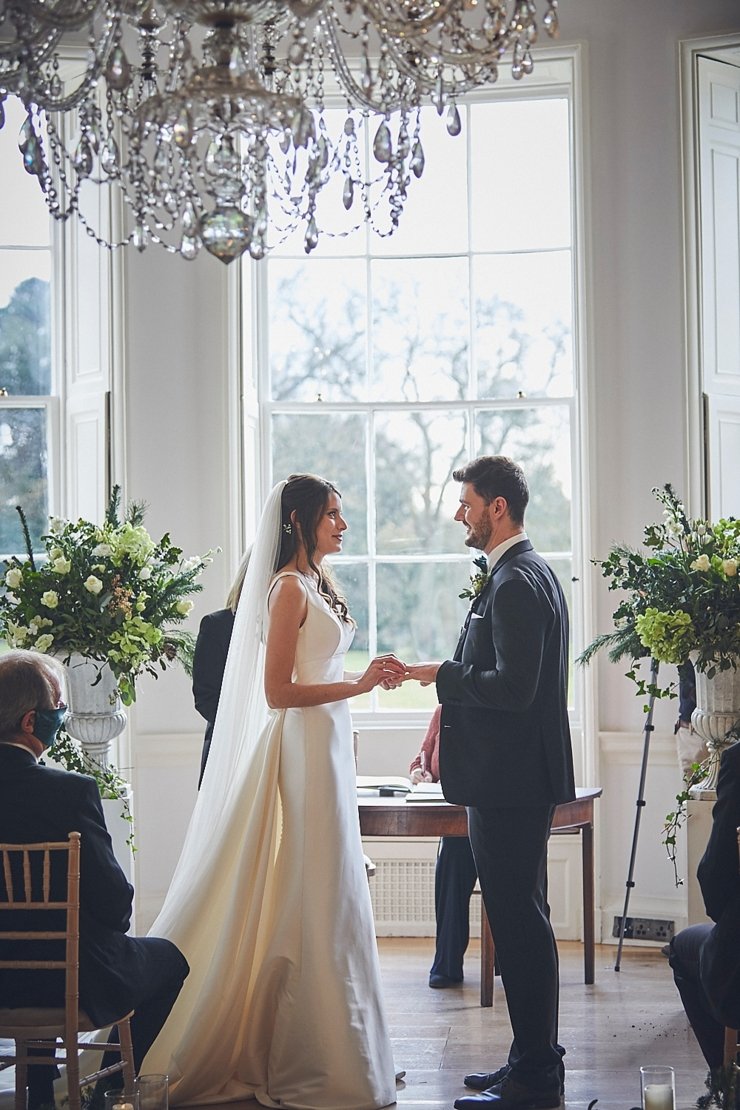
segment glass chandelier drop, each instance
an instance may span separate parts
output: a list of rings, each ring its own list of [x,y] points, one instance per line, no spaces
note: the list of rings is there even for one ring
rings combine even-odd
[[[471,89],[494,82],[508,53],[514,79],[533,71],[531,49],[538,35],[535,0],[234,0],[0,0],[0,128],[4,123],[3,99],[18,95],[27,111],[18,142],[26,171],[38,178],[51,214],[60,221],[77,215],[93,238],[109,248],[131,242],[141,250],[151,241],[192,260],[203,247],[227,263],[247,250],[255,260],[302,226],[306,253],[317,245],[320,231],[316,204],[325,188],[359,225],[366,219],[383,235],[397,228],[412,180],[422,176],[425,160],[419,120],[422,104],[433,103],[453,137],[462,130],[457,100]],[[85,199],[96,188],[107,188],[122,199],[122,233],[106,234],[90,217]],[[558,33],[557,0],[547,0],[541,24],[552,37]],[[367,134],[372,170],[366,171],[363,145]],[[336,102],[344,110],[337,130],[334,126]]]

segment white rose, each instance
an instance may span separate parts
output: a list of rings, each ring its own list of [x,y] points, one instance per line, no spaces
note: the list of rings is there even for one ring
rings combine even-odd
[[[92,594],[97,595],[101,592],[103,585],[102,581],[92,574],[85,580],[84,585],[85,589]]]
[[[53,636],[47,633],[39,637],[34,646],[37,651],[42,652],[47,652],[53,642]]]
[[[109,557],[112,553],[112,547],[106,543],[100,543],[92,550],[92,554],[96,556]]]
[[[22,646],[25,642],[29,633],[29,629],[21,625],[16,624],[12,622],[8,622],[7,629],[8,640],[11,646],[18,647]]]
[[[71,569],[71,561],[63,556],[61,556],[53,560],[52,568],[56,574],[67,574]]]
[[[705,572],[710,569],[710,562],[709,557],[705,554],[701,554],[691,565],[691,569]]]
[[[16,567],[11,567],[7,572],[5,578],[6,585],[11,589],[15,589],[21,585],[23,578],[21,570]]]
[[[737,560],[733,558],[723,560],[722,567],[724,574],[728,577],[734,577],[737,573]]]
[[[50,591],[45,591],[41,598],[41,603],[48,608],[54,609],[58,606],[59,600],[58,594],[54,591],[48,590]]]
[[[176,611],[183,616],[187,616],[193,608],[194,603],[189,600],[182,600],[176,603]]]
[[[138,576],[140,579],[145,581],[150,579],[152,575],[152,570],[149,566],[145,566],[140,569]]]

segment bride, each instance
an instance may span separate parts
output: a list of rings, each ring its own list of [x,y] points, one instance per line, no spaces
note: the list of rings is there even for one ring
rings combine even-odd
[[[261,1105],[296,1110],[376,1110],[396,1102],[394,1064],[382,1002],[378,958],[356,806],[355,768],[348,698],[398,678],[404,667],[394,656],[378,656],[360,676],[344,675],[342,662],[354,636],[354,623],[324,564],[325,556],[340,552],[346,526],[337,489],[313,475],[293,475],[271,490],[259,525],[237,611],[208,762],[176,872],[152,933],[175,941],[192,968],[171,1015],[146,1060],[144,1071],[168,1073],[173,1103],[209,1103],[255,1097]]]

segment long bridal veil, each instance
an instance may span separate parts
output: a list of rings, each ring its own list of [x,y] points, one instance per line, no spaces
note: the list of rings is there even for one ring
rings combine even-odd
[[[240,1068],[254,978],[272,926],[263,909],[269,905],[280,822],[277,782],[283,713],[269,712],[264,695],[264,622],[268,587],[275,570],[281,535],[281,497],[285,481],[274,487],[267,499],[250,557],[236,615],[207,766],[177,866],[161,912],[149,932],[172,939],[190,963],[190,975],[164,1028],[146,1059],[145,1071],[169,1074],[173,1102],[213,1102],[248,1097],[254,1086],[254,1077],[245,1076]]]

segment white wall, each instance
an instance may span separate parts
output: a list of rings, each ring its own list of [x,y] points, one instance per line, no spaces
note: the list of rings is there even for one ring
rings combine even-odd
[[[587,367],[590,413],[587,453],[591,501],[591,555],[603,556],[614,539],[639,544],[644,524],[658,517],[650,488],[671,481],[682,492],[688,487],[682,250],[679,43],[686,38],[740,31],[737,0],[561,0],[562,39],[585,44],[586,165],[589,211],[589,358]],[[188,553],[219,545],[230,551],[236,522],[229,520],[227,270],[208,256],[191,264],[152,249],[127,256],[125,392],[126,494],[149,501],[148,523],[154,532],[168,531]],[[193,799],[202,723],[194,712],[186,679],[172,672],[156,683],[143,681],[130,732],[138,822],[137,883],[142,918],[149,919],[165,888]],[[600,900],[607,922],[623,898],[641,750],[642,707],[620,669],[600,660],[595,665],[594,775],[606,789],[599,810]],[[672,916],[680,926],[686,905],[659,844],[659,826],[679,786],[671,735],[676,703],[658,705],[632,911],[644,916]],[[361,771],[382,760],[382,770],[404,772],[418,735],[362,737]],[[224,554],[209,571],[193,619],[222,604],[233,568]],[[594,581],[595,613],[593,632],[609,629],[613,602],[600,581]]]

